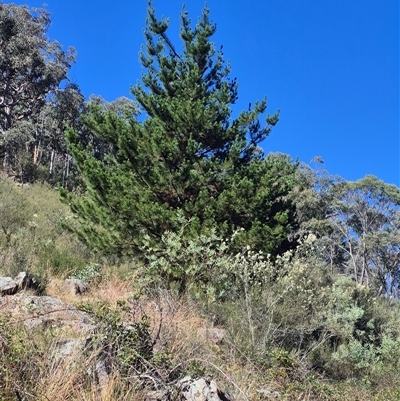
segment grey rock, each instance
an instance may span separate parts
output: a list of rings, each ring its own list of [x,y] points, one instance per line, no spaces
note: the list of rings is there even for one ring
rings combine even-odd
[[[31,288],[34,288],[37,283],[27,272],[21,272],[13,279],[10,277],[0,277],[0,295],[4,296],[5,295],[13,295],[19,291]]]
[[[103,359],[95,360],[93,361],[93,365],[92,363],[87,370],[87,373],[92,379],[99,387],[101,389],[102,389],[106,388],[110,380],[110,376],[111,372],[105,360],[102,358]]]
[[[105,388],[109,382],[110,378],[109,373],[110,373],[107,368],[106,364],[104,360],[101,360],[96,363],[95,370],[98,382],[100,388]]]
[[[94,325],[90,315],[75,308],[56,298],[48,296],[34,296],[21,292],[7,299],[0,299],[0,313],[7,313],[21,321],[26,325],[28,329],[33,329],[40,326],[65,327],[71,328],[73,332],[82,333],[84,335],[93,331]]]
[[[12,295],[16,293],[18,289],[18,284],[10,277],[4,277],[0,278],[0,292],[1,296],[8,295]]]
[[[271,391],[269,388],[265,387],[261,387],[257,389],[256,390],[256,391],[269,399],[281,399],[281,396],[279,392],[275,391]]]
[[[213,327],[209,328],[205,327],[199,329],[199,333],[205,341],[206,340],[218,345],[222,343],[223,343],[224,340],[226,336],[226,330],[221,328]]]
[[[83,342],[81,340],[74,338],[69,338],[63,340],[57,341],[52,352],[52,354],[53,358],[57,360],[61,360],[66,358],[72,355],[77,349],[81,349],[82,347]]]
[[[79,279],[66,279],[63,284],[63,286],[64,290],[71,293],[75,295],[82,294],[88,291],[89,287],[89,285],[85,282]]]
[[[233,399],[226,393],[225,393],[218,388],[217,383],[213,380],[209,381],[204,378],[194,379],[186,377],[177,382],[177,386],[183,399],[187,401],[230,401]]]
[[[27,272],[20,272],[14,279],[18,286],[18,291],[21,290],[32,288],[35,286],[36,282]]]
[[[213,380],[210,381],[204,378],[194,379],[188,376],[182,379],[177,381],[174,385],[170,385],[166,388],[162,388],[157,390],[149,391],[145,392],[145,401],[170,401],[174,400],[187,401],[233,401],[232,397],[218,388],[217,383]]]

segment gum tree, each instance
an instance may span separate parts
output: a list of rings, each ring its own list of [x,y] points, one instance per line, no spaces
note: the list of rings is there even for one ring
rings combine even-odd
[[[35,131],[29,123],[36,119],[46,103],[48,95],[58,89],[61,82],[66,79],[71,64],[75,58],[73,48],[65,52],[56,41],[50,42],[46,35],[51,21],[48,11],[41,9],[30,9],[26,6],[20,6],[0,2],[0,143],[0,156],[3,160],[3,167],[6,175],[12,174],[16,156],[19,149],[31,145],[35,146]]]
[[[303,231],[315,233],[317,239],[314,245],[316,253],[340,273],[351,277],[355,282],[375,288],[378,293],[392,295],[398,298],[400,283],[400,189],[394,185],[385,183],[377,178],[369,175],[357,181],[350,182],[340,178],[327,175],[320,175],[314,183],[314,187],[300,194],[297,198],[299,215],[302,215],[303,222],[301,224]]]

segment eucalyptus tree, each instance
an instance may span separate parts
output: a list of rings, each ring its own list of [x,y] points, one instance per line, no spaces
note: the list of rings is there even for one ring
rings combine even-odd
[[[304,232],[311,232],[315,234],[317,239],[314,245],[323,259],[340,273],[350,276],[359,284],[373,286],[378,292],[397,296],[400,286],[400,190],[397,186],[385,183],[377,178],[370,175],[354,182],[350,182],[338,177],[323,174],[318,176],[308,190],[301,193],[297,199],[298,210],[302,221],[301,225]]]
[[[71,64],[75,59],[75,51],[71,48],[64,52],[58,42],[48,40],[47,33],[51,20],[48,12],[42,9],[30,8],[13,4],[5,4],[1,2],[0,8],[0,153],[3,160],[4,173],[8,175],[12,174],[17,153],[35,142],[35,130],[27,123],[38,117],[45,104],[49,94],[59,89],[61,82],[65,80]]]

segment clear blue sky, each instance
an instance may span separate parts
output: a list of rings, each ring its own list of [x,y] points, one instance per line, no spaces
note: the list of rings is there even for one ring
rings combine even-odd
[[[328,171],[353,181],[370,173],[387,182],[400,186],[399,82],[399,5],[397,0],[208,0],[212,20],[217,23],[217,34],[213,37],[217,47],[223,44],[225,57],[231,61],[232,77],[237,77],[239,84],[239,98],[235,112],[247,108],[248,104],[267,96],[269,114],[281,110],[280,121],[263,145],[265,152],[280,151],[307,163],[315,156],[321,156]],[[64,46],[74,46],[78,53],[77,62],[69,76],[80,86],[84,95],[97,94],[110,101],[122,96],[130,96],[129,87],[141,77],[141,67],[138,60],[138,52],[144,40],[143,31],[145,24],[147,0],[120,0],[113,2],[102,0],[45,0],[54,21],[48,35],[52,39],[56,39]],[[179,47],[179,15],[184,0],[153,0],[158,16],[170,17],[169,38]],[[195,23],[204,5],[204,0],[186,0],[186,8]],[[13,2],[43,8],[43,1],[28,0]]]

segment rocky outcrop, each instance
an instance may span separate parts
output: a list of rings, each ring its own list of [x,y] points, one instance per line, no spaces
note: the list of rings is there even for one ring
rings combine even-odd
[[[28,273],[22,272],[14,278],[6,277],[0,278],[0,314],[7,317],[9,324],[22,323],[30,331],[50,328],[57,339],[52,345],[48,355],[57,364],[69,358],[74,358],[85,352],[93,337],[99,330],[92,315],[76,308],[54,297],[33,295],[28,291],[21,291],[34,287],[35,283]],[[220,389],[215,381],[204,378],[196,378],[186,377],[172,383],[158,384],[156,385],[162,387],[152,391],[148,390],[143,395],[146,401],[170,401],[174,400],[189,401],[232,401],[231,397]],[[106,388],[112,374],[106,366],[106,360],[98,353],[87,373],[95,380],[99,389]],[[78,295],[86,291],[89,287],[83,282],[76,279],[65,280],[62,287],[64,291]],[[216,344],[223,342],[225,332],[221,329],[213,328],[205,331],[203,336]]]
[[[11,319],[15,319],[24,324],[29,330],[40,326],[47,327],[51,326],[61,328],[70,327],[71,331],[80,334],[85,334],[94,328],[93,323],[89,314],[78,310],[74,307],[56,298],[48,296],[35,296],[22,292],[10,297],[6,297],[0,298],[0,313],[6,313]]]
[[[17,292],[18,288],[18,287],[15,281],[10,277],[3,277],[1,278],[0,279],[0,293],[2,296],[5,295],[11,295]]]
[[[15,278],[7,277],[0,277],[0,296],[13,295],[23,290],[30,289],[36,290],[38,288],[38,284],[36,280],[26,272],[20,272]],[[63,291],[70,293],[74,295],[79,295],[84,293],[89,290],[89,284],[79,279],[72,278],[64,280],[62,287]]]
[[[0,296],[8,295],[12,295],[20,291],[25,289],[34,288],[37,282],[26,272],[20,272],[15,278],[7,277],[0,277]]]

